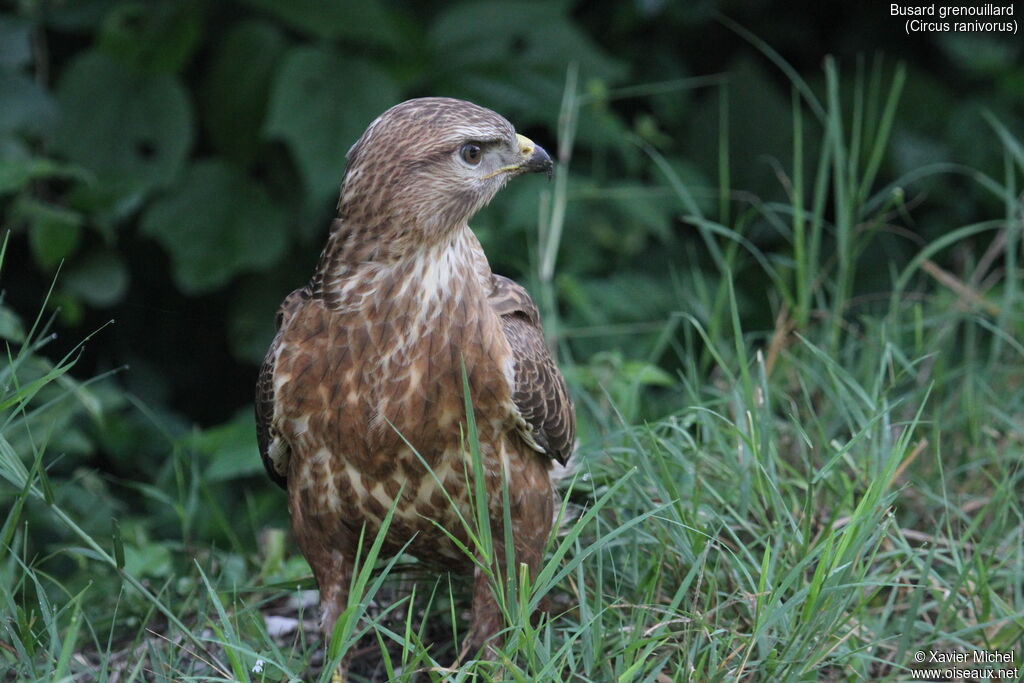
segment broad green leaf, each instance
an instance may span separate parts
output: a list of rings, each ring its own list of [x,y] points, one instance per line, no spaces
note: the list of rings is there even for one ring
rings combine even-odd
[[[210,291],[222,285],[239,272],[264,268],[276,262],[286,246],[287,214],[282,207],[274,203],[262,187],[235,169],[220,161],[202,161],[190,167],[177,190],[154,203],[144,216],[141,226],[142,232],[159,242],[171,256],[175,281],[183,292],[194,294]]]
[[[200,6],[195,2],[173,2],[163,0],[156,2],[130,2],[118,5],[105,16],[98,42],[100,50],[124,63],[134,65],[146,71],[174,73],[181,69],[195,50],[202,31],[202,14]]]
[[[148,74],[121,64],[92,50],[77,57],[66,70],[57,87],[57,96],[61,111],[55,143],[56,149],[73,161],[92,169],[106,179],[124,182],[141,191],[170,184],[181,170],[191,143],[191,117],[186,93],[177,79],[167,74]]]
[[[48,302],[54,309],[59,310],[61,323],[68,327],[74,327],[82,324],[86,311],[86,306],[80,298],[62,289],[59,289],[52,294]]]
[[[145,200],[144,191],[127,180],[116,182],[107,180],[99,181],[94,174],[85,171],[90,182],[77,183],[67,195],[68,206],[89,216],[91,228],[96,229],[109,243],[114,241],[118,228],[128,219],[139,210]]]
[[[129,279],[127,269],[120,256],[114,251],[93,251],[77,261],[68,268],[62,276],[61,281],[64,290],[80,298],[92,306],[103,307],[112,305],[120,301],[127,290]]]
[[[25,331],[23,323],[16,313],[4,305],[0,305],[0,338],[19,344],[23,342],[25,338]]]
[[[401,35],[397,29],[395,19],[390,10],[379,0],[334,0],[327,2],[320,0],[290,0],[284,3],[277,0],[243,0],[245,4],[266,11],[298,30],[323,38],[342,38],[353,42],[395,48],[402,48]]]
[[[323,199],[335,192],[344,170],[346,152],[370,123],[383,111],[398,102],[400,94],[399,88],[388,74],[372,63],[355,58],[349,58],[334,50],[301,46],[289,51],[275,78],[267,123],[267,134],[284,140],[291,150],[303,175],[309,197],[314,200]]]
[[[255,157],[259,149],[258,143],[268,103],[272,73],[279,62],[286,45],[282,32],[275,26],[265,21],[251,20],[240,22],[233,26],[220,43],[202,85],[202,110],[204,122],[212,143],[220,152],[233,161],[242,165],[249,164]]]
[[[49,177],[74,178],[81,180],[89,179],[90,175],[82,169],[72,165],[41,157],[33,157],[16,152],[6,153],[0,151],[0,185],[0,195],[19,191],[29,182],[36,179]]]
[[[190,446],[206,456],[208,464],[204,473],[204,481],[210,482],[221,481],[262,473],[264,468],[258,454],[254,416],[251,410],[240,411],[230,422],[203,431],[190,437]]]
[[[122,0],[76,0],[72,2],[47,3],[45,13],[47,25],[57,28],[64,32],[86,32],[91,33],[93,29],[101,25],[104,19]]]
[[[443,73],[437,77],[438,83],[446,92],[479,102],[513,118],[516,126],[550,121],[557,113],[563,91],[567,66],[571,63],[578,64],[582,78],[613,82],[626,74],[625,68],[593,42],[570,18],[564,3],[533,0],[466,2],[451,7],[434,22],[427,35],[428,45]]]
[[[31,60],[31,51],[30,36],[32,25],[29,21],[9,15],[0,15],[0,69],[14,69],[28,64]]]
[[[125,571],[134,577],[162,578],[170,574],[172,567],[172,559],[170,551],[167,545],[155,542],[139,547],[133,544],[124,544]]]
[[[56,106],[50,94],[26,74],[0,71],[0,134],[15,131],[38,133],[47,132],[54,123],[56,116]]]
[[[557,113],[564,86],[564,74],[551,71],[543,72],[531,69],[523,64],[511,62],[476,72],[471,69],[451,71],[439,80],[440,88],[448,94],[489,107],[509,118],[517,128],[522,129],[527,126],[548,124]]]
[[[62,207],[27,199],[17,203],[17,214],[29,222],[29,241],[35,260],[43,269],[50,270],[71,254],[77,247],[80,237],[82,218],[81,214]]]
[[[485,2],[464,2],[449,9],[436,20],[429,30],[428,39],[432,48],[441,54],[450,68],[474,70],[495,65],[516,64],[531,69],[551,70],[563,79],[566,66],[571,61],[578,64],[583,77],[607,80],[624,75],[624,68],[604,52],[579,29],[569,16],[565,4],[543,0],[490,0]]]

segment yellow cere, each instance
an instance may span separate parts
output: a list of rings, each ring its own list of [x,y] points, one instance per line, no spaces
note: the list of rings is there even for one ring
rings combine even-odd
[[[522,161],[520,163],[504,166],[485,176],[484,179],[489,179],[501,173],[518,169],[527,160],[531,157],[535,149],[535,145],[532,140],[520,134],[516,134],[516,136]]]

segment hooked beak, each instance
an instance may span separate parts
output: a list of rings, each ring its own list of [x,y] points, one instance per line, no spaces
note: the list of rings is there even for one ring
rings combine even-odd
[[[525,173],[540,172],[545,172],[550,180],[552,175],[553,167],[553,162],[550,156],[543,148],[524,136],[517,134],[517,138],[520,154],[524,160],[519,168],[521,172]]]

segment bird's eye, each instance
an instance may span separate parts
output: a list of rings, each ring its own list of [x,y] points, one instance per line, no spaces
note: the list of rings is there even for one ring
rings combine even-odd
[[[460,150],[460,156],[464,162],[472,166],[478,165],[480,163],[482,156],[482,150],[480,146],[474,143],[465,143]]]

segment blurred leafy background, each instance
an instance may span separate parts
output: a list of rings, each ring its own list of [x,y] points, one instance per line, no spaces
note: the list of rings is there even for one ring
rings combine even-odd
[[[889,80],[900,62],[907,76],[878,185],[939,163],[1002,177],[1007,161],[984,111],[1018,134],[1024,129],[1024,58],[1021,41],[992,34],[907,34],[885,4],[637,0],[465,2],[269,0],[17,0],[0,10],[0,215],[10,239],[3,268],[0,336],[16,345],[25,339],[47,290],[53,287],[38,327],[57,336],[36,335],[35,376],[44,376],[65,353],[78,358],[72,376],[46,387],[38,402],[72,393],[45,414],[49,475],[63,483],[57,495],[91,533],[109,536],[111,519],[118,518],[133,574],[169,581],[179,548],[248,546],[260,529],[239,529],[229,518],[286,526],[284,498],[262,475],[250,412],[255,372],[272,335],[274,312],[283,296],[310,276],[332,215],[347,148],[378,113],[405,98],[427,95],[459,96],[497,110],[568,165],[565,221],[555,270],[545,269],[538,205],[550,207],[551,191],[540,178],[514,182],[473,222],[495,270],[527,283],[552,321],[571,381],[578,390],[584,441],[608,427],[597,405],[610,398],[632,424],[682,408],[672,315],[709,316],[689,293],[721,278],[671,183],[680,178],[701,211],[738,216],[746,240],[783,265],[790,245],[758,206],[789,198],[777,167],[793,150],[792,83],[755,42],[764,40],[818,92],[825,91],[822,59],[832,53],[844,75]],[[952,228],[1004,214],[1002,200],[956,173],[930,174],[907,186],[897,215],[857,262],[850,299],[869,312],[879,290],[888,291],[891,267]],[[779,308],[758,269],[736,272],[736,296],[746,329],[770,331]],[[42,554],[61,533],[45,516],[33,521],[33,550]],[[572,128],[559,121],[568,81],[577,97]],[[942,255],[952,269],[976,250],[960,249]],[[821,130],[809,136],[803,156],[815,160]],[[75,567],[62,555],[52,571],[75,578]],[[827,238],[821,257],[834,258],[836,245]],[[217,515],[196,514],[215,498]],[[14,443],[15,452],[32,452],[33,445]]]

